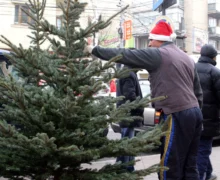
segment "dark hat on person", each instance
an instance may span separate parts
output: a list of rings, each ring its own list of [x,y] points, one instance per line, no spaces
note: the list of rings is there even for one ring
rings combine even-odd
[[[209,44],[205,44],[201,49],[201,53],[200,51],[201,56],[205,56],[211,58],[212,58],[216,57],[218,53],[217,54],[217,50],[212,46],[214,45]]]

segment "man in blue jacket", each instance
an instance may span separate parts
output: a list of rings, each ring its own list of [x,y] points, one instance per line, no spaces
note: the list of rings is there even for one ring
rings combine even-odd
[[[217,53],[216,49],[211,45],[206,44],[202,48],[200,53],[201,55],[196,66],[200,81],[203,92],[203,106],[202,110],[203,116],[203,125],[204,129],[202,133],[199,146],[198,157],[198,168],[200,176],[200,180],[213,180],[217,178],[216,176],[212,174],[212,167],[211,162],[209,157],[211,153],[212,149],[212,145],[213,137],[220,135],[220,110],[219,112],[220,106],[220,70],[215,67],[216,63],[216,59]]]
[[[124,78],[119,78],[117,82],[117,88],[116,93],[117,97],[120,96],[124,96],[125,98],[117,103],[117,107],[118,107],[128,101],[132,102],[133,101],[138,97],[142,98],[142,93],[139,82],[137,76],[136,72],[132,71],[130,73],[129,71],[129,76]],[[138,121],[137,119],[132,122],[127,121],[125,120],[120,122],[121,133],[121,137],[123,138],[126,137],[130,138],[134,137],[135,131],[134,133],[134,128],[137,127],[141,127],[143,123],[142,124],[143,121],[139,119]],[[142,108],[139,108],[131,110],[130,115],[133,116],[138,116],[142,117],[144,109]],[[117,161],[121,161],[122,163],[126,163],[135,159],[134,158],[133,156],[121,156],[117,158]],[[134,166],[127,166],[126,169],[131,172],[134,171]],[[124,68],[130,68],[128,66]]]
[[[122,58],[118,62],[132,67],[146,69],[149,73],[150,77],[149,78],[151,86],[152,97],[167,96],[166,100],[155,102],[154,106],[156,110],[162,110],[164,115],[171,115],[172,118],[169,125],[170,133],[166,135],[161,156],[161,165],[169,167],[168,171],[161,170],[159,174],[160,180],[176,180],[180,179],[191,180],[199,180],[199,178],[196,161],[199,141],[202,128],[202,114],[199,105],[202,105],[202,92],[194,61],[184,52],[177,47],[172,41],[174,36],[170,25],[161,21],[153,28],[149,35],[150,42],[148,47],[150,48],[133,50],[120,48],[102,48],[98,46],[92,48],[88,46],[85,48],[84,52],[89,52],[101,59],[108,60],[118,55],[122,54]]]

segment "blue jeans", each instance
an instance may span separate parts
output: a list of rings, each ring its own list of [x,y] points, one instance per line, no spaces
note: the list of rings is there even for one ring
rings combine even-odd
[[[127,137],[130,138],[134,137],[134,128],[121,128],[121,138]],[[123,163],[127,163],[134,160],[134,157],[132,156],[119,156],[121,157],[117,157],[116,162],[121,161]],[[134,171],[134,166],[126,166],[125,168],[129,171],[131,172]]]
[[[212,150],[212,146],[213,138],[211,137],[205,137],[207,138],[201,137],[199,145],[198,155],[197,159],[197,163],[200,177],[200,180],[205,180],[210,178],[212,173],[212,167],[210,159],[210,155]]]
[[[206,180],[210,179],[213,171],[212,165],[210,159],[209,157],[209,159],[206,173]]]

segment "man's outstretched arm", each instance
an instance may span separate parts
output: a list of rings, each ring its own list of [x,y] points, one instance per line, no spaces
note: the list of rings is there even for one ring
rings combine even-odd
[[[129,66],[133,68],[141,68],[150,71],[157,69],[160,65],[162,60],[161,57],[160,52],[157,48],[137,49],[134,50],[121,48],[104,48],[97,46],[92,49],[91,53],[95,56],[103,60],[109,60],[114,57],[121,54],[122,55],[122,59],[119,60],[118,63],[124,64]]]

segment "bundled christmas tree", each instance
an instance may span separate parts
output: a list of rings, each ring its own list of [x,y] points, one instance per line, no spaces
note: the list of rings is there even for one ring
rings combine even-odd
[[[0,113],[0,176],[12,179],[22,179],[26,178],[35,179],[69,179],[73,180],[130,179],[140,179],[145,176],[162,168],[158,165],[142,170],[129,173],[123,168],[123,164],[117,163],[105,166],[98,170],[94,169],[87,169],[81,164],[89,164],[94,161],[108,157],[116,157],[122,155],[129,155],[133,156],[150,151],[160,145],[159,139],[164,132],[163,128],[159,126],[148,132],[139,133],[136,137],[131,139],[109,140],[104,133],[110,123],[126,119],[131,122],[135,117],[129,117],[129,111],[134,108],[147,106],[149,99],[138,99],[130,103],[128,102],[116,109],[114,104],[121,98],[103,97],[97,97],[93,95],[103,88],[103,82],[107,82],[111,79],[127,75],[126,70],[116,71],[114,62],[121,57],[119,56],[115,58],[103,65],[98,61],[86,57],[83,51],[86,42],[86,38],[106,27],[110,24],[113,17],[105,21],[100,18],[97,22],[88,25],[87,29],[81,29],[79,21],[80,16],[84,11],[86,4],[75,1],[69,0],[59,6],[63,12],[63,27],[58,29],[43,18],[44,11],[46,4],[46,0],[29,0],[29,10],[25,12],[33,19],[29,25],[33,31],[33,35],[28,37],[32,39],[29,49],[24,49],[21,44],[18,48],[4,36],[0,40],[11,48],[12,54],[6,55],[14,67],[19,77],[23,81],[17,81],[12,76],[0,79],[0,102],[2,106]],[[42,44],[49,41],[50,45],[47,51],[41,48]],[[110,68],[114,69],[115,73],[103,73]]]

